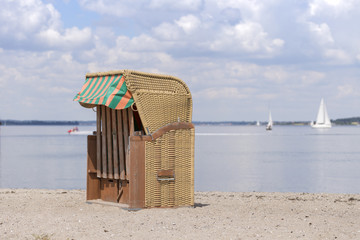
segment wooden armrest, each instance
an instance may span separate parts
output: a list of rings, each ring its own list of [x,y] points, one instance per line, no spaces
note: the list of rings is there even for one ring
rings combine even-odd
[[[194,128],[194,124],[185,122],[177,122],[169,124],[168,124],[160,128],[151,134],[150,135],[138,136],[131,136],[130,139],[136,141],[151,141],[155,140],[163,135],[167,132],[171,131],[172,130],[186,129],[190,129]]]

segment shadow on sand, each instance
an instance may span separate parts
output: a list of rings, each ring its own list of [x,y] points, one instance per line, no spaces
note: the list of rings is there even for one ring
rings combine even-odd
[[[211,204],[194,203],[194,208],[200,207],[200,208],[209,206]]]

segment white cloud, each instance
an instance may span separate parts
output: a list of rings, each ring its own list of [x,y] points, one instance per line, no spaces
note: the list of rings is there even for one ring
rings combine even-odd
[[[334,43],[334,40],[331,33],[329,26],[325,23],[320,24],[316,24],[312,22],[309,22],[309,28],[310,32],[314,37],[319,45],[330,44]]]
[[[256,78],[259,74],[259,73],[263,71],[261,67],[255,64],[244,63],[234,62],[230,62],[226,64],[225,70],[226,72],[229,76],[241,79],[244,81],[244,79],[252,79]]]
[[[57,94],[68,93],[74,93],[74,89],[64,87],[58,86],[54,87],[52,87],[47,90],[48,91],[51,93]]]
[[[36,35],[37,39],[48,46],[51,47],[66,49],[72,48],[81,47],[87,44],[91,41],[92,36],[90,28],[85,28],[81,30],[76,27],[72,27],[74,28],[65,29],[64,35],[63,33],[62,35],[59,31],[50,28],[40,32]]]
[[[222,10],[227,9],[239,9],[243,15],[244,19],[258,19],[258,18],[261,14],[261,12],[264,8],[262,4],[264,3],[263,1],[251,0],[228,0],[226,1],[215,1],[218,8]],[[206,1],[206,2],[210,2],[213,0],[208,0],[210,1]]]
[[[315,51],[319,51],[324,58],[325,56],[325,61],[329,64],[341,64],[339,65],[351,64],[356,57],[352,51],[353,46],[352,48],[351,44],[347,45],[344,45],[342,37],[337,39],[341,40],[339,42],[334,38],[331,30],[328,24],[324,23],[320,24],[312,23],[314,22],[309,22],[308,24],[311,36],[315,41],[316,45],[318,45],[318,49]],[[348,43],[351,43],[351,39]]]
[[[336,16],[341,14],[345,14],[351,10],[355,2],[354,0],[345,0],[347,1],[339,0],[314,0],[309,2],[309,11],[310,15],[329,14],[335,14]]]
[[[80,29],[76,27],[66,29],[62,29],[61,15],[54,7],[52,4],[45,4],[39,0],[26,0],[12,1],[7,0],[1,5],[2,9],[0,12],[0,22],[2,23],[0,26],[0,44],[9,48],[23,48],[27,49],[36,48],[46,49],[51,48],[60,48],[64,49],[77,48],[81,46],[88,45],[91,39],[91,29],[89,28]]]
[[[167,8],[177,10],[184,10],[193,11],[197,10],[201,6],[202,0],[184,0],[180,1],[166,0],[151,0],[150,4],[148,5],[152,8]]]
[[[342,98],[352,96],[360,96],[360,95],[354,86],[349,84],[343,84],[345,85],[341,85],[337,86],[337,98]]]
[[[104,15],[109,15],[121,17],[128,17],[133,15],[137,13],[143,4],[143,1],[136,1],[124,0],[120,1],[108,0],[79,0],[80,5],[89,10],[97,12]]]
[[[307,71],[307,72],[302,73],[300,78],[303,85],[308,86],[308,85],[312,85],[319,82],[320,81],[325,78],[325,74],[321,72],[311,71]]]
[[[344,51],[339,49],[326,49],[323,55],[329,59],[329,63],[334,64],[344,65],[353,63],[352,62],[352,58]]]
[[[14,1],[6,0],[2,2],[2,8],[0,12],[0,20],[2,24],[0,26],[0,32],[8,37],[18,41],[24,40],[28,39],[28,35],[39,31],[45,28],[57,28],[61,25],[60,22],[60,14],[54,9],[53,5],[49,4],[44,4],[39,0],[24,0]]]
[[[58,51],[42,51],[38,52],[18,50],[4,50],[0,55],[0,83],[4,83],[1,89],[0,101],[2,102],[2,118],[29,119],[71,119],[78,118],[70,115],[63,116],[59,113],[59,109],[70,109],[72,104],[72,99],[83,83],[85,74],[87,71],[87,65],[81,64],[74,59],[72,52]],[[22,97],[14,99],[13,95]],[[92,119],[90,115],[88,119]]]
[[[13,66],[4,64],[6,63],[2,64],[0,62],[0,73],[1,71],[0,78],[0,87],[5,87],[9,82],[13,83],[17,81],[21,81],[25,79],[25,77],[20,71],[20,70]]]
[[[171,46],[171,43],[163,42],[160,41],[148,35],[144,34],[131,38],[123,36],[119,36],[116,41],[116,43],[117,47],[125,50],[131,52],[140,52],[138,51],[147,52],[151,52],[164,50]]]
[[[276,53],[285,44],[284,40],[277,37],[272,38],[257,20],[258,16],[264,8],[261,2],[248,0],[236,1],[229,0],[225,1],[202,0],[169,1],[167,0],[154,0],[150,2],[142,1],[134,3],[128,1],[124,1],[120,2],[108,0],[81,0],[80,3],[86,8],[104,14],[116,14],[120,18],[125,18],[131,14],[135,20],[142,15],[142,21],[146,21],[151,27],[150,37],[156,38],[160,41],[173,42],[173,49],[169,51],[182,51],[179,49],[192,49],[203,52],[216,52],[220,53],[225,52],[255,52],[262,56]],[[230,12],[231,9],[236,9],[240,15],[236,25],[226,19],[234,19]],[[159,23],[154,20],[154,13],[157,16],[163,16],[163,22]],[[126,10],[131,7],[131,4],[134,4],[133,9],[136,9],[136,14],[130,13]],[[122,9],[123,15],[114,13],[113,9]],[[169,9],[173,10],[173,15],[169,14]],[[232,46],[231,51],[228,46]]]
[[[115,46],[110,47],[104,44],[99,40],[96,44],[96,48],[83,52],[82,59],[87,59],[89,63],[88,66],[89,70],[93,72],[127,68],[140,70],[143,69],[155,69],[159,65],[165,64],[170,67],[173,63],[173,58],[162,49],[167,47],[167,43],[163,43],[145,34],[131,38],[124,36],[117,37]]]
[[[158,37],[162,40],[167,40],[165,41],[173,40],[171,41],[178,40],[181,34],[178,28],[172,24],[170,23],[163,23],[158,26],[152,29],[156,37]]]
[[[199,19],[196,16],[192,15],[182,16],[179,20],[176,20],[175,22],[179,27],[183,29],[183,30],[186,34],[190,34],[197,30],[198,30],[199,26],[200,28],[201,23]]]
[[[265,78],[274,83],[281,84],[285,82],[288,78],[288,74],[280,67],[268,67],[264,74],[263,74]]]
[[[36,106],[36,102],[37,102],[35,98],[31,97],[25,97],[21,99],[21,104],[27,108],[34,108],[32,107]]]
[[[236,51],[255,52],[259,52],[263,51],[265,54],[274,52],[282,47],[284,43],[284,41],[280,39],[269,39],[268,34],[265,32],[260,24],[255,22],[243,22],[245,23],[240,23],[234,26],[224,26],[219,33],[215,41],[211,43],[210,48],[215,51],[228,51],[232,52],[238,50]]]
[[[120,1],[114,0],[79,0],[79,3],[86,9],[100,13],[104,15],[108,15],[122,17],[127,17],[134,16],[140,13],[144,14],[148,11],[157,11],[160,9],[164,10],[181,11],[193,11],[198,10],[202,3],[202,0],[184,0],[180,1],[164,0],[150,0],[152,1],[140,0],[135,1],[129,0],[124,0]]]
[[[234,87],[223,87],[221,88],[208,88],[198,92],[197,92],[192,95],[196,98],[199,97],[207,99],[243,99],[248,98],[250,94],[255,92],[256,90],[251,88],[243,89],[240,90]]]
[[[262,100],[266,100],[267,101],[276,99],[278,97],[277,94],[271,93],[263,93],[265,94],[260,94],[256,95],[257,98]]]
[[[120,1],[114,0],[79,0],[80,5],[84,8],[98,13],[102,15],[114,16],[120,18],[128,17],[135,18],[139,17],[146,18],[150,21],[152,21],[154,17],[154,14],[158,15],[159,13],[165,17],[170,10],[172,13],[176,13],[179,11],[187,12],[188,11],[194,11],[198,10],[201,6],[203,0],[185,0],[181,1],[163,0],[150,0],[152,1],[142,0],[133,1],[131,0],[124,0]]]

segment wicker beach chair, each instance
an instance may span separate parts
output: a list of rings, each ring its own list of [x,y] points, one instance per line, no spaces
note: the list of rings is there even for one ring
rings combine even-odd
[[[152,74],[129,70],[107,72],[87,74],[85,83],[79,93],[75,96],[74,100],[79,102],[83,107],[96,108],[97,116],[97,126],[96,135],[88,137],[87,200],[100,199],[107,201],[125,203],[132,208],[161,207],[188,206],[194,205],[194,126],[191,122],[192,116],[192,100],[190,91],[184,82],[175,77],[157,74]]]

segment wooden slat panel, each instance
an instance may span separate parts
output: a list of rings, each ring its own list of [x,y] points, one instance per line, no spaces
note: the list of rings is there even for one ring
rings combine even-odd
[[[123,124],[123,131],[124,143],[125,161],[125,171],[127,181],[129,178],[130,170],[129,172],[130,166],[128,165],[129,161],[129,155],[128,151],[129,143],[129,134],[128,119],[128,115],[126,110],[122,110]]]
[[[134,132],[134,121],[133,112],[131,108],[127,108],[128,117],[129,135],[129,136],[133,136]],[[131,175],[132,173],[130,161],[130,149],[128,149],[127,154],[126,160],[126,164],[127,170],[129,174],[127,175]],[[126,178],[129,179],[129,177]],[[129,140],[129,137],[128,138]]]
[[[101,110],[102,128],[102,178],[107,178],[107,152],[106,135],[106,109],[105,111],[106,107],[105,106],[101,106]]]
[[[118,139],[118,144],[120,167],[120,178],[121,180],[125,180],[125,158],[124,143],[123,130],[122,111],[124,110],[117,110],[117,115]]]
[[[128,115],[129,125],[129,136],[132,136],[134,135],[134,115],[132,110],[130,109],[132,108],[127,108]],[[131,170],[130,159],[130,149],[128,149],[127,154],[126,161],[126,165],[130,175],[131,174],[132,174]],[[129,137],[127,138],[130,139]]]
[[[111,129],[112,131],[111,120],[111,109],[107,107],[106,108],[106,118],[107,132],[106,131],[107,138],[107,161],[108,169],[107,174],[108,172],[108,178],[113,179],[113,160],[112,153],[113,155],[112,148],[112,134]]]
[[[127,108],[128,113],[129,125],[129,135],[132,136],[133,136],[134,132],[134,117],[133,112],[131,108]]]
[[[96,107],[97,115],[97,122],[96,141],[97,157],[96,155],[97,165],[96,163],[97,169],[97,177],[100,178],[101,178],[101,142],[101,107],[99,106]]]
[[[112,144],[113,152],[114,171],[114,179],[119,179],[119,163],[118,150],[117,131],[117,117],[116,110],[112,109],[111,110],[111,115],[112,133],[112,140],[113,146]]]

